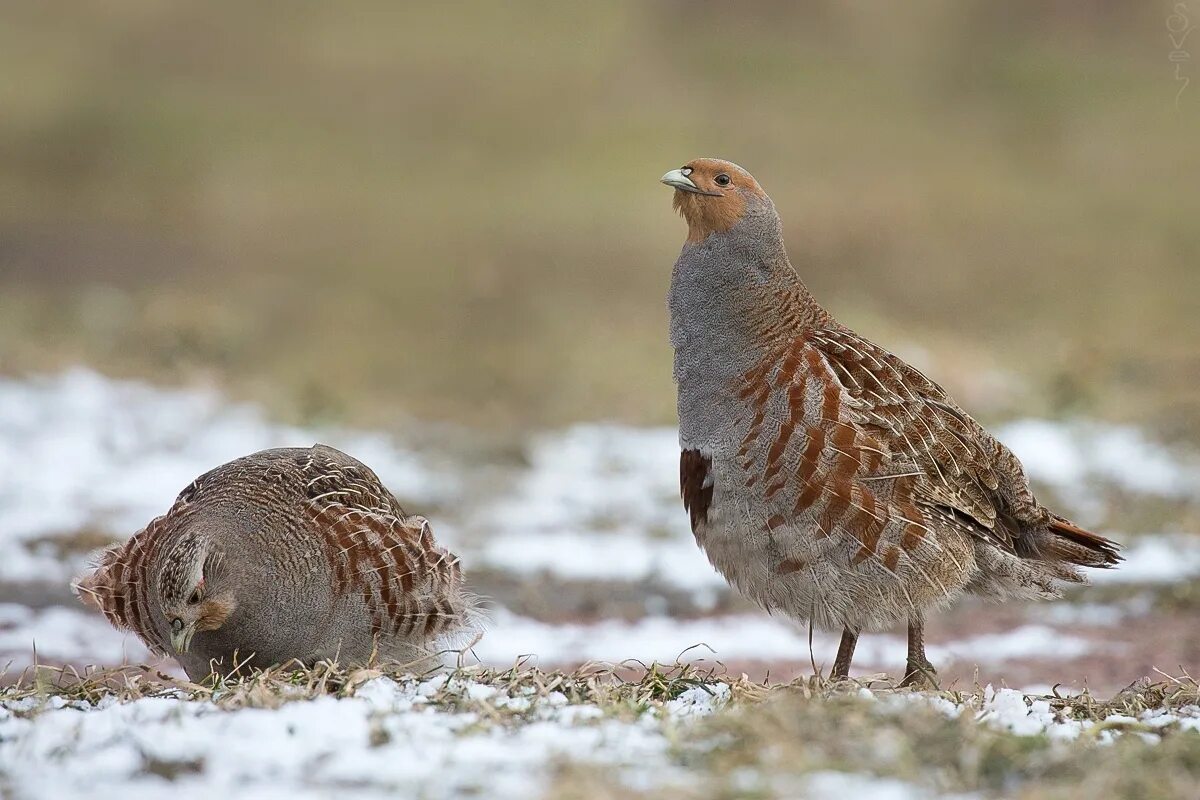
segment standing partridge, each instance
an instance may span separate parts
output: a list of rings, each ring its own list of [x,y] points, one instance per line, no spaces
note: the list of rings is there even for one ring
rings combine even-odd
[[[1060,582],[1084,583],[1079,567],[1109,567],[1119,562],[1118,544],[1082,529],[1038,504],[1019,460],[917,369],[837,322],[809,293],[786,255],[780,220],[770,199],[750,174],[726,160],[698,159],[663,176],[688,227],[688,237],[673,268],[669,302],[681,445],[681,491],[697,542],[728,582],[763,607],[843,634],[831,677],[846,679],[859,632],[907,622],[909,647],[904,683],[931,683],[934,672],[923,651],[923,619],[965,591],[994,599],[1057,597]]]
[[[173,652],[191,679],[198,680],[221,668],[270,666],[296,660],[309,665],[324,658],[359,664],[375,657],[406,663],[429,655],[445,637],[470,628],[476,616],[474,600],[464,591],[458,559],[437,545],[425,518],[407,515],[372,470],[350,456],[324,445],[307,448],[266,450],[229,462],[197,478],[178,496],[170,510],[127,541],[104,552],[95,571],[75,584],[82,601],[101,610],[114,626],[131,630],[155,652]]]

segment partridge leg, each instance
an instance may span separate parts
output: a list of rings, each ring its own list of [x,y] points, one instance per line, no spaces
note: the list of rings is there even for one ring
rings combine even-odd
[[[850,665],[852,660],[859,633],[848,626],[844,628],[837,654],[830,677],[834,681],[847,680]]]
[[[909,620],[908,633],[908,647],[906,671],[901,686],[915,686],[929,688],[936,688],[936,671],[926,657],[923,638],[924,634],[924,624],[922,619],[914,618]]]

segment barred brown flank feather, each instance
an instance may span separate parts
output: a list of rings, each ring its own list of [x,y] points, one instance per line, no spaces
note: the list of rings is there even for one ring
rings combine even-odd
[[[171,509],[123,544],[104,551],[93,572],[75,584],[84,602],[101,610],[114,626],[129,629],[157,652],[170,650],[170,616],[186,616],[196,631],[188,640],[196,653],[179,656],[190,676],[206,675],[208,659],[247,652],[263,666],[295,658],[306,663],[336,656],[347,662],[364,661],[374,654],[412,661],[434,638],[472,625],[475,599],[465,592],[457,558],[437,545],[426,519],[408,515],[370,469],[341,452],[319,445],[312,448],[263,451],[226,464],[197,479],[182,492]],[[291,617],[302,609],[315,616],[304,621]]]
[[[931,672],[922,645],[925,616],[967,591],[996,599],[1058,596],[1061,584],[1085,580],[1078,567],[1110,567],[1119,560],[1118,545],[1048,511],[1034,496],[1019,460],[955,403],[940,386],[900,358],[837,322],[810,294],[786,255],[780,220],[769,197],[743,168],[719,159],[697,159],[663,177],[689,225],[688,239],[674,265],[669,300],[680,422],[682,494],[698,544],[728,581],[765,608],[844,632],[834,676],[845,677],[860,630],[907,623],[909,634],[908,678]]]

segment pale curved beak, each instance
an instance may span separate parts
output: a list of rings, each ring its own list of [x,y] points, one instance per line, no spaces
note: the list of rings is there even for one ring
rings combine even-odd
[[[172,624],[170,638],[171,645],[177,654],[183,654],[187,652],[190,646],[191,641],[196,631],[195,623],[185,625],[176,623],[182,623],[177,618]]]
[[[696,192],[700,191],[694,182],[685,174],[684,169],[680,168],[666,172],[660,179],[660,182],[671,187],[687,191]]]
[[[697,186],[687,175],[692,171],[686,167],[672,170],[666,173],[660,178],[660,182],[679,190],[692,193],[713,196],[723,196],[719,193],[706,191]]]

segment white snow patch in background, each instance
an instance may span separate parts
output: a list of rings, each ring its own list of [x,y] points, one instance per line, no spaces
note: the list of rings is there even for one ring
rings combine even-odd
[[[98,613],[57,606],[36,610],[20,604],[0,603],[0,653],[12,659],[11,667],[21,669],[33,662],[36,653],[38,660],[64,663],[83,658],[98,664],[117,665],[127,663],[139,663],[156,660],[137,637],[115,629]]]
[[[1148,438],[1136,428],[1092,422],[1065,423],[1036,419],[1024,419],[1001,426],[997,436],[1020,458],[1030,477],[1055,487],[1076,502],[1093,501],[1087,485],[1098,482],[1106,482],[1136,493],[1165,497],[1190,497],[1200,490],[1200,463],[1194,455],[1186,457]]]
[[[1093,584],[1154,584],[1178,582],[1200,576],[1200,536],[1184,534],[1144,536],[1137,539],[1122,551],[1125,560],[1114,569],[1088,571]]]
[[[644,534],[647,528],[669,530],[678,526],[678,470],[679,448],[676,430],[665,428],[635,428],[613,425],[581,424],[562,431],[535,436],[529,447],[530,467],[513,492],[503,501],[488,509],[489,521],[519,525],[520,529],[559,533],[607,531],[616,534]]]
[[[612,618],[586,624],[551,624],[496,608],[482,638],[469,651],[484,664],[507,668],[521,660],[546,669],[592,661],[609,663],[632,662],[651,663],[753,661],[806,662],[811,658],[807,632],[784,620],[757,613],[704,617],[686,620],[654,615],[631,622]],[[113,629],[101,615],[85,610],[57,607],[37,611],[15,604],[0,604],[0,655],[17,671],[33,663],[35,649],[40,662],[109,665],[157,662],[134,635]],[[1009,631],[927,646],[927,655],[936,663],[994,664],[1052,653],[1061,659],[1076,658],[1106,645],[1062,633],[1042,625],[1027,625]],[[892,672],[906,661],[906,643],[900,636],[871,633],[860,638],[855,657],[855,674],[872,673],[870,666]],[[815,630],[812,642],[812,655],[827,672],[838,645],[838,636]],[[173,670],[174,661],[166,660],[163,666]]]
[[[495,613],[484,637],[471,650],[483,663],[504,668],[529,655],[533,664],[545,667],[594,661],[610,663],[629,661],[662,663],[739,660],[804,662],[810,659],[808,633],[795,625],[761,614],[712,616],[689,620],[651,616],[633,622],[606,620],[589,624],[547,624],[500,609]],[[1053,653],[1060,658],[1074,658],[1088,653],[1101,645],[1039,625],[1029,625],[1001,633],[982,635],[942,645],[927,645],[927,656],[937,663],[992,664]],[[871,634],[860,637],[855,655],[855,671],[861,675],[869,665],[893,670],[906,662],[906,641],[893,635]],[[840,639],[826,632],[814,631],[811,653],[827,673]]]
[[[254,405],[228,403],[214,392],[158,388],[110,379],[79,368],[55,376],[0,380],[0,538],[8,556],[0,564],[0,579],[61,583],[84,566],[80,553],[62,560],[51,546],[26,547],[25,542],[69,535],[88,525],[117,537],[128,536],[169,507],[176,494],[198,475],[228,460],[263,448],[328,442],[363,460],[419,512],[425,502],[450,509],[458,524],[434,520],[437,537],[457,550],[469,567],[489,567],[529,577],[545,572],[564,579],[655,581],[707,597],[724,584],[694,544],[678,495],[678,443],[675,429],[586,424],[533,437],[528,449],[529,467],[512,469],[512,489],[483,500],[463,485],[459,472],[403,445],[392,436],[367,431],[302,429],[273,423]],[[1200,465],[1126,427],[1024,420],[1003,427],[1002,433],[1036,479],[1053,485],[1085,506],[1092,502],[1088,482],[1107,481],[1137,492],[1181,497],[1200,491]],[[1107,576],[1137,575],[1139,580],[1178,579],[1181,561],[1152,550],[1142,566],[1133,561]],[[1200,545],[1181,536],[1170,545],[1191,548],[1183,560],[1189,575],[1200,557]]]
[[[861,774],[823,770],[809,774],[804,781],[804,791],[796,795],[812,800],[897,800],[926,800],[940,796],[940,794],[904,781]],[[968,800],[964,796],[959,800]]]
[[[529,446],[529,467],[519,475],[511,492],[471,514],[470,528],[488,533],[470,562],[523,575],[546,573],[565,580],[661,581],[672,587],[705,596],[726,585],[696,546],[679,497],[678,474],[679,452],[677,432],[669,428],[633,428],[615,425],[581,424],[564,430],[535,436]]]
[[[54,376],[0,381],[0,527],[0,540],[9,556],[0,561],[0,579],[64,580],[84,565],[80,559],[66,564],[47,551],[32,554],[18,542],[71,533],[90,524],[119,536],[129,536],[169,508],[178,493],[201,474],[229,460],[266,448],[292,446],[307,447],[320,440],[362,458],[398,496],[430,499],[454,490],[453,478],[435,471],[385,436],[356,431],[311,431],[270,423],[256,406],[228,404],[213,392],[153,388],[139,383],[110,380],[82,368]]]
[[[1032,657],[1045,657],[1049,655],[1058,659],[1076,658],[1105,646],[1094,641],[1068,635],[1058,630],[1042,625],[1027,625],[1011,630],[994,634],[986,634],[942,645],[927,646],[927,654],[934,660],[949,660],[978,664],[990,664]]]
[[[492,568],[529,576],[545,573],[567,580],[660,581],[674,587],[697,592],[726,588],[725,580],[711,566],[690,535],[656,539],[639,535],[577,532],[561,533],[527,531],[502,534],[488,541],[480,552],[479,562]]]

